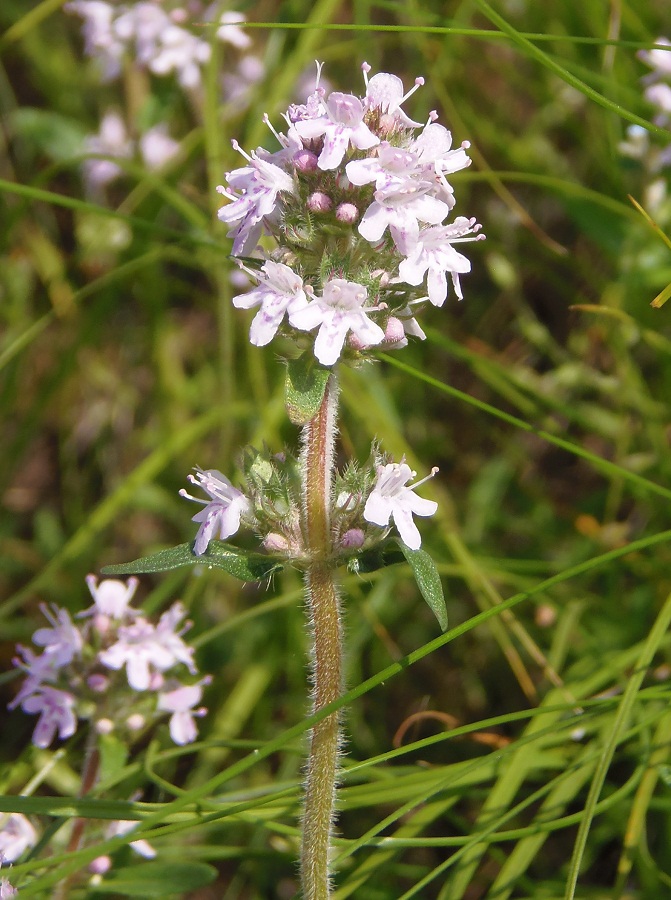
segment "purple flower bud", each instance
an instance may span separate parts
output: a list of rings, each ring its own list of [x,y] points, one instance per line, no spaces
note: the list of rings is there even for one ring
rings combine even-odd
[[[292,159],[297,170],[303,172],[313,172],[317,170],[318,159],[317,155],[306,149],[298,151]]]
[[[336,210],[336,218],[340,221],[349,224],[354,224],[359,218],[359,210],[353,203],[341,203]]]
[[[104,693],[109,686],[109,680],[105,675],[99,674],[92,674],[87,679],[87,683],[89,688],[96,693]]]
[[[112,861],[110,857],[106,855],[102,855],[92,860],[88,867],[89,871],[93,874],[98,875],[104,875],[112,868]]]
[[[346,531],[341,538],[341,547],[348,549],[357,549],[363,545],[365,537],[364,531],[359,528],[353,528]]]
[[[102,735],[106,735],[111,734],[114,730],[114,723],[111,719],[107,718],[100,718],[95,724],[95,729],[98,734]]]
[[[333,200],[326,194],[320,191],[316,191],[311,194],[307,201],[307,207],[311,212],[322,213],[330,211],[333,206]]]
[[[398,318],[391,316],[388,320],[386,324],[384,341],[387,343],[396,343],[404,339],[405,335],[403,324]]]
[[[267,535],[263,541],[263,548],[270,552],[286,552],[289,548],[289,542],[285,536],[281,534],[272,532]]]
[[[396,129],[398,123],[393,115],[386,113],[380,116],[378,127],[378,131],[381,137],[385,137],[394,132]]]

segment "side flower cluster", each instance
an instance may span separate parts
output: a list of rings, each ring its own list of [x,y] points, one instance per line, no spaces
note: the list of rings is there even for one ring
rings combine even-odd
[[[65,6],[65,10],[83,18],[83,33],[86,53],[100,62],[105,80],[117,78],[121,73],[124,60],[129,59],[157,76],[175,75],[182,89],[193,89],[201,84],[201,68],[210,60],[211,50],[209,42],[197,33],[194,25],[210,22],[216,25],[216,38],[242,51],[250,50],[251,40],[239,26],[245,21],[243,14],[229,11],[220,13],[218,3],[207,6],[197,1],[167,11],[162,4],[145,0],[138,2],[117,4],[103,0],[70,0]]]
[[[99,734],[122,731],[129,735],[140,731],[166,713],[170,714],[169,728],[172,740],[179,746],[191,742],[198,736],[194,720],[207,712],[199,705],[207,678],[194,681],[197,671],[193,658],[194,650],[182,639],[191,624],[183,623],[186,609],[177,601],[153,624],[140,612],[129,605],[139,582],[131,577],[126,583],[113,579],[100,581],[90,574],[86,580],[94,602],[90,608],[79,614],[80,621],[75,623],[66,609],[42,604],[41,609],[49,624],[33,633],[33,642],[42,652],[20,645],[14,664],[25,673],[24,681],[9,709],[19,707],[26,713],[39,716],[32,739],[36,747],[47,748],[56,736],[64,741],[76,732],[79,719],[88,719]],[[186,684],[181,673],[191,676]]]
[[[212,539],[227,540],[244,527],[261,535],[264,549],[271,554],[290,558],[296,566],[308,560],[300,525],[301,487],[297,461],[283,453],[269,458],[250,450],[243,462],[246,485],[245,491],[239,490],[219,471],[197,469],[188,479],[206,493],[210,499],[200,499],[181,489],[180,495],[204,506],[192,519],[200,525],[194,544],[195,555],[204,555]],[[413,550],[421,548],[421,536],[412,516],[428,517],[435,513],[438,504],[416,495],[414,490],[439,471],[435,467],[427,478],[413,484],[407,484],[417,475],[404,460],[397,464],[378,456],[374,450],[367,465],[360,468],[353,465],[337,478],[330,515],[333,531],[334,556],[344,559],[373,548],[386,538],[392,522],[406,546]]]
[[[300,349],[308,342],[322,366],[333,366],[340,358],[364,358],[371,347],[398,348],[407,344],[407,335],[425,337],[414,316],[427,300],[436,307],[445,304],[449,281],[458,299],[462,297],[459,276],[470,271],[470,262],[455,246],[484,237],[475,219],[460,216],[450,219],[456,200],[448,176],[469,166],[468,141],[453,148],[451,135],[432,112],[425,126],[407,117],[401,106],[424,81],[420,77],[406,94],[398,77],[382,72],[368,79],[369,65],[362,64],[366,92],[362,98],[336,91],[327,94],[318,82],[304,105],[292,105],[285,114],[286,134],[273,131],[281,147],[273,154],[260,147],[249,155],[233,142],[246,164],[226,174],[227,185],[217,189],[230,202],[219,210],[219,218],[228,225],[234,256],[246,258],[242,267],[259,282],[256,288],[233,299],[237,307],[259,309],[251,325],[250,341],[259,347],[268,344],[279,332],[289,335]],[[271,234],[277,247],[268,255],[262,250],[262,236]]]

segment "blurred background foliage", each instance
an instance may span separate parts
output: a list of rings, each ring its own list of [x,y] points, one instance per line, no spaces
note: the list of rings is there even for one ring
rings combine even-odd
[[[233,267],[214,189],[240,160],[229,142],[277,149],[263,112],[279,127],[288,102],[305,99],[319,58],[334,89],[361,92],[360,62],[426,84],[407,105],[412,117],[423,122],[434,108],[458,141],[471,140],[474,166],[454,177],[460,214],[477,216],[488,239],[469,248],[473,272],[463,279],[465,299],[431,311],[427,341],[364,369],[343,372],[342,458],[365,458],[374,437],[397,458],[405,452],[418,473],[441,467],[430,494],[441,502],[439,517],[423,525],[424,544],[440,565],[452,627],[518,592],[532,592],[514,608],[461,635],[350,705],[338,897],[560,897],[572,879],[581,818],[612,737],[615,743],[598,813],[587,839],[578,897],[660,897],[670,894],[668,758],[669,640],[660,634],[625,723],[617,719],[619,704],[671,587],[668,529],[671,350],[670,310],[649,305],[671,279],[671,251],[626,198],[631,193],[668,230],[671,210],[665,184],[618,150],[631,121],[653,119],[640,84],[647,70],[635,53],[671,27],[665,2],[399,2],[264,2],[239,4],[264,72],[243,100],[222,98],[219,73],[235,68],[239,51],[217,43],[200,91],[184,92],[171,80],[127,65],[121,79],[106,84],[83,50],[80,20],[55,2],[2,1],[0,162],[0,576],[3,702],[11,700],[13,644],[30,640],[44,600],[78,611],[86,605],[85,574],[192,538],[191,512],[177,493],[194,464],[232,474],[242,446],[296,447],[297,435],[283,412],[283,364],[274,347],[264,352],[248,344],[248,315],[231,309]],[[162,756],[161,778],[189,789],[301,720],[306,712],[306,637],[298,573],[283,573],[269,586],[242,586],[223,574],[186,571],[144,578],[140,592],[151,610],[178,596],[190,607],[202,671],[215,673],[197,752],[183,758]],[[292,795],[246,817],[194,830],[188,855],[216,863],[220,880],[190,897],[292,897],[302,743],[297,738],[227,785],[245,797],[270,785],[294,786]],[[367,577],[346,577],[347,685],[352,688],[437,637],[436,624],[404,567]],[[86,140],[110,108],[120,111],[131,137],[165,121],[180,150],[161,171],[151,173],[137,156],[121,161],[122,176],[94,194],[82,178]],[[30,746],[31,721],[4,711],[0,789],[17,795],[52,756]],[[75,739],[37,792],[69,794],[83,747]],[[383,834],[418,840],[398,847],[368,838],[348,856],[347,847],[406,801],[417,805]],[[382,761],[399,731],[407,744],[469,722],[476,731]],[[508,829],[531,829],[500,843],[465,843],[499,817]],[[170,792],[151,777],[143,799],[161,803]],[[657,540],[602,564],[597,557],[646,539]],[[582,574],[539,590],[539,583],[581,565]],[[533,792],[549,784],[558,796],[546,808]],[[651,124],[650,141],[664,147],[670,138]]]

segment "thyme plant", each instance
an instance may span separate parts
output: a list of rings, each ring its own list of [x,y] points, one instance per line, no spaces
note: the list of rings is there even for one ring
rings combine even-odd
[[[370,570],[405,557],[415,573],[421,591],[444,629],[448,623],[439,576],[421,541],[413,516],[431,517],[438,505],[414,492],[436,469],[419,482],[405,459],[393,462],[375,443],[366,462],[351,461],[341,472],[335,466],[340,366],[368,366],[378,349],[395,350],[425,336],[417,318],[430,306],[442,307],[448,295],[448,275],[457,299],[462,297],[459,276],[470,271],[470,262],[455,245],[482,238],[476,219],[453,215],[456,197],[447,176],[470,165],[467,142],[453,148],[451,135],[433,111],[425,124],[412,120],[402,105],[424,82],[420,77],[406,94],[398,77],[384,72],[369,77],[370,66],[363,64],[364,96],[327,91],[320,85],[321,67],[318,63],[315,87],[304,104],[291,105],[284,115],[286,131],[277,131],[265,117],[280,147],[274,152],[259,148],[250,154],[233,141],[245,164],[226,174],[226,185],[217,188],[226,200],[218,215],[229,227],[233,257],[257,285],[232,299],[235,307],[256,310],[249,332],[250,343],[261,348],[276,341],[287,360],[286,405],[289,419],[301,429],[299,455],[261,453],[250,447],[242,455],[243,482],[238,488],[217,469],[197,469],[188,479],[207,495],[204,500],[181,490],[183,496],[204,506],[193,518],[199,526],[195,541],[124,566],[108,567],[109,574],[132,574],[200,563],[223,568],[241,579],[257,580],[286,565],[304,572],[306,602],[312,637],[312,713],[326,712],[311,731],[302,828],[301,873],[304,900],[323,900],[330,895],[329,861],[341,735],[340,715],[327,709],[342,692],[342,630],[338,569]],[[261,552],[249,553],[228,542],[242,528],[258,534]]]

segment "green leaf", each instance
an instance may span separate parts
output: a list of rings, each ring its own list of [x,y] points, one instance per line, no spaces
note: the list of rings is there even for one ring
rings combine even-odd
[[[154,573],[172,570],[187,565],[201,565],[211,569],[216,568],[222,569],[240,580],[249,582],[263,580],[280,566],[278,561],[260,554],[250,553],[220,541],[210,541],[207,551],[198,557],[193,550],[193,543],[187,543],[163,550],[155,554],[131,562],[107,566],[102,569],[103,575],[122,575]]]
[[[436,567],[431,557],[423,550],[411,550],[402,541],[398,540],[398,544],[413,572],[418,588],[439,622],[442,632],[448,628],[448,618],[441,580]]]
[[[208,864],[196,862],[174,863],[162,860],[132,866],[112,874],[98,885],[89,884],[87,891],[92,894],[115,894],[124,896],[148,898],[181,895],[214,882],[217,876],[217,869]]]
[[[288,362],[285,394],[287,413],[292,423],[298,425],[305,424],[317,414],[322,402],[331,370],[319,366],[310,353],[305,353],[298,358]]]
[[[100,754],[100,766],[99,777],[100,781],[105,782],[114,778],[124,768],[128,755],[128,749],[125,743],[118,738],[114,733],[98,735],[98,746]]]

